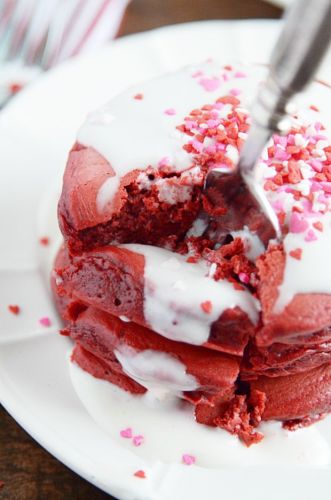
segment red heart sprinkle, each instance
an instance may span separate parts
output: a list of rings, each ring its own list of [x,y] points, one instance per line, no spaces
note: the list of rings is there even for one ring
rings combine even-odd
[[[8,309],[12,314],[17,315],[20,313],[20,307],[17,305],[10,305],[9,304]]]
[[[139,470],[135,472],[134,475],[136,477],[145,479],[146,477],[146,475],[144,471],[143,470]]]

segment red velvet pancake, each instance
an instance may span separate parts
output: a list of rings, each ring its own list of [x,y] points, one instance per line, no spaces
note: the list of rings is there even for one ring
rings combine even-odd
[[[221,428],[239,436],[248,446],[262,438],[256,430],[262,420],[281,420],[290,428],[311,423],[331,410],[331,283],[329,259],[331,244],[331,148],[326,128],[316,106],[306,105],[290,118],[291,126],[288,135],[272,137],[256,166],[256,179],[278,218],[282,235],[278,243],[264,226],[259,211],[241,195],[231,200],[232,183],[204,190],[207,171],[216,168],[231,172],[236,165],[250,126],[251,83],[258,85],[261,67],[242,70],[209,62],[196,69],[187,68],[144,84],[138,94],[129,90],[116,97],[100,111],[91,114],[80,130],[67,162],[58,209],[59,224],[64,237],[64,245],[58,255],[52,276],[52,290],[65,327],[63,332],[74,340],[73,360],[92,375],[106,380],[133,394],[145,394],[149,383],[160,382],[163,361],[183,375],[176,395],[194,405],[196,421]],[[155,357],[155,369],[145,386],[139,374],[148,365],[148,355]],[[139,373],[135,373],[130,363],[139,362]]]

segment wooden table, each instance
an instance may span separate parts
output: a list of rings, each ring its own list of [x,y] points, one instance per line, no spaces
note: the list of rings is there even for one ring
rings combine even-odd
[[[109,499],[110,497],[82,479],[54,458],[34,441],[7,413],[1,406],[0,409],[0,500],[90,500]],[[213,19],[259,18],[278,18],[282,11],[260,0],[133,0],[128,9],[120,30],[120,36],[169,24],[198,20]],[[6,483],[1,487],[2,482]]]

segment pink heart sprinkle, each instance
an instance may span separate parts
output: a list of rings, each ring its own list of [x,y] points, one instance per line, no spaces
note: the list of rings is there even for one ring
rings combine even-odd
[[[144,436],[142,435],[137,435],[133,437],[133,445],[137,447],[141,445],[142,444],[144,440]]]
[[[199,80],[199,84],[204,88],[204,90],[209,92],[214,91],[218,89],[220,85],[220,82],[218,78],[202,78]]]
[[[305,241],[308,242],[316,241],[318,239],[314,231],[310,229],[307,233],[305,237]]]
[[[324,192],[329,193],[331,193],[331,182],[328,182],[324,181],[326,182],[321,182],[321,184],[323,188]]]
[[[274,155],[275,159],[282,161],[288,160],[290,157],[290,155],[285,151],[279,148],[276,148],[275,153]]]
[[[310,162],[313,169],[318,172],[322,172],[323,168],[323,164],[319,161],[315,159],[312,159],[311,162]]]
[[[219,122],[216,120],[209,119],[211,120],[207,120],[207,124],[209,128],[216,128],[218,126]]]
[[[43,326],[47,327],[51,326],[51,321],[49,317],[43,317],[39,319],[39,323]]]
[[[241,94],[241,90],[237,88],[234,88],[230,90],[230,93],[231,95],[236,97],[237,96]]]
[[[290,218],[289,225],[290,232],[295,233],[301,233],[305,231],[308,227],[308,222],[301,216],[296,212],[292,213]]]
[[[286,136],[280,136],[279,141],[279,145],[285,148],[287,147],[287,143],[288,141]]]
[[[244,272],[240,272],[239,274],[239,278],[242,283],[248,284],[250,282],[250,278],[248,274]]]
[[[175,115],[176,114],[176,110],[173,108],[169,108],[165,110],[164,113],[171,116],[171,115]]]
[[[212,144],[208,146],[205,150],[206,153],[212,155],[214,155],[216,152],[216,148],[214,144]]]
[[[132,428],[128,428],[130,427],[127,428],[120,431],[120,436],[124,438],[128,438],[131,439],[132,437]]]
[[[282,200],[278,199],[271,204],[276,212],[284,211],[284,202]]]
[[[192,143],[192,145],[197,152],[201,152],[203,149],[203,145],[200,141],[196,140],[193,140]]]
[[[318,182],[312,181],[311,186],[311,192],[316,192],[320,191],[322,187],[320,183],[321,182]]]
[[[286,140],[289,145],[294,145],[295,143],[295,138],[294,134],[289,134],[286,139],[286,136],[285,138]]]
[[[187,465],[191,465],[195,464],[196,460],[195,456],[187,454],[183,454],[182,457],[182,462]]]
[[[197,125],[196,122],[195,122],[191,120],[185,120],[185,127],[189,130],[190,130],[195,126]]]
[[[234,73],[234,77],[237,78],[243,78],[247,77],[247,74],[243,72],[239,71],[238,71]]]

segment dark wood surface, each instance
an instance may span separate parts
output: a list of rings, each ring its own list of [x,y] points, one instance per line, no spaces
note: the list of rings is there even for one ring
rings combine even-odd
[[[41,447],[0,407],[0,500],[89,500],[110,499],[110,497],[82,479],[59,462]],[[133,0],[128,9],[120,30],[120,35],[142,31],[164,25],[197,20],[214,19],[259,18],[278,18],[282,11],[260,0]]]

